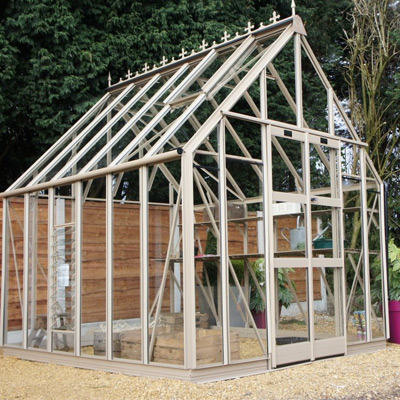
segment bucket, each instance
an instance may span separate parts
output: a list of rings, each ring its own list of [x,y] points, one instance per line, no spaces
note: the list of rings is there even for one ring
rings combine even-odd
[[[390,333],[390,342],[400,344],[400,301],[396,301],[392,300],[393,301],[389,301],[389,313]]]

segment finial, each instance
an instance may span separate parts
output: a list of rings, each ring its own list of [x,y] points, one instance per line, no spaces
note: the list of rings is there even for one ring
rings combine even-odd
[[[136,75],[134,76],[139,76],[139,71],[136,71]]]
[[[126,78],[129,79],[133,76],[133,72],[132,74],[129,68],[128,70],[128,74],[127,72]]]
[[[146,62],[144,65],[144,68],[142,68],[142,72],[143,70],[145,74],[150,68]]]
[[[175,61],[175,57],[172,57],[171,62],[170,60],[171,63]]]
[[[185,58],[185,56],[187,53],[184,48],[180,49],[182,50],[180,54],[179,53],[180,58],[183,58],[181,59]]]
[[[196,53],[194,48],[193,50],[192,48],[191,55],[194,55]]]
[[[203,38],[202,43],[199,47],[203,52],[208,46],[208,42],[207,44]]]
[[[151,69],[155,70],[157,68],[156,64],[153,64],[153,68]]]
[[[122,78],[121,76],[119,82],[122,82],[123,79]]]
[[[217,45],[215,39],[212,44],[212,47],[215,47]]]
[[[265,27],[264,26],[263,22],[261,22],[259,26],[261,28]]]
[[[236,31],[235,36],[235,37],[239,37],[240,36],[238,31],[237,33]]]
[[[222,39],[225,43],[231,35],[226,32],[228,31],[224,31],[224,35],[225,36],[221,37],[221,41]]]
[[[273,17],[268,20],[273,22],[271,23],[276,23],[277,21],[280,17],[280,15],[276,15],[278,14],[274,11],[273,13]]]
[[[108,85],[110,88],[111,84],[111,74],[109,70],[108,79]]]
[[[292,0],[291,4],[292,12],[292,16],[295,16],[296,15],[296,11],[295,9],[296,7],[295,2],[296,1]]]
[[[164,55],[163,58],[161,62],[159,63],[163,66],[165,66],[168,60]]]
[[[253,26],[249,20],[247,27],[243,29],[245,30],[243,31],[246,31],[248,33],[252,32],[250,31],[254,28],[254,24]]]

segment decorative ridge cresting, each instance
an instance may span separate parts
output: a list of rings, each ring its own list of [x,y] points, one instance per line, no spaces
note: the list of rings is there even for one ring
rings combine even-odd
[[[177,60],[175,57],[171,57],[170,62],[164,54],[162,59],[158,64],[154,64],[152,69],[146,61],[141,72],[137,71],[134,75],[129,68],[126,76],[125,74],[126,80],[120,77],[118,82],[112,84],[110,71],[108,75],[108,87],[127,81],[132,78],[140,76],[152,71],[162,68],[184,59],[210,50],[222,44],[227,44],[235,41],[239,38],[243,38],[253,33],[275,24],[277,24],[281,16],[274,11],[272,17],[268,20],[272,22],[266,25],[262,22],[260,23],[258,28],[254,29],[255,25],[249,20],[247,26],[242,29],[246,32],[243,35],[236,31],[234,37],[225,30],[218,44],[215,40],[212,43],[210,47],[204,38],[199,47],[200,51],[192,49],[190,53],[182,47]],[[291,4],[292,14],[293,18],[296,14],[294,0],[292,0]]]

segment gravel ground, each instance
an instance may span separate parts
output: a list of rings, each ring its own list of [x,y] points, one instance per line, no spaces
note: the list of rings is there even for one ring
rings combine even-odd
[[[387,349],[373,353],[337,358],[289,368],[255,376],[206,384],[196,384],[165,379],[152,379],[114,374],[19,360],[13,357],[3,357],[0,349],[0,399],[98,399],[117,400],[130,399],[214,399],[286,399],[400,399],[400,345],[389,345]]]

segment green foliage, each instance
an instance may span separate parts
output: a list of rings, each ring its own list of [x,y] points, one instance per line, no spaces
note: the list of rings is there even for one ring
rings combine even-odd
[[[388,270],[389,294],[389,299],[400,301],[400,247],[396,246],[392,238],[389,243],[388,250],[389,265]],[[371,264],[372,277],[371,282],[371,292],[372,302],[379,305],[382,301],[383,288],[382,290],[382,273],[380,257],[378,255]]]
[[[231,260],[232,265],[237,277],[239,282],[242,284],[244,279],[244,260]],[[235,285],[235,282],[233,278],[231,272],[229,275],[229,283],[231,286]]]
[[[67,0],[5,1],[0,7],[0,78],[2,83],[0,90],[0,190],[4,190],[24,171],[86,111],[102,93],[107,83],[107,75],[110,70],[114,82],[125,75],[128,68],[132,71],[140,70],[146,61],[151,65],[159,62],[163,54],[168,58],[177,57],[181,47],[189,49],[198,47],[203,38],[209,43],[220,38],[225,29],[232,35],[243,30],[249,20],[257,26],[261,22],[268,23],[274,9],[284,18],[291,15],[290,0],[276,0],[266,3],[255,0],[175,0],[144,2],[121,0],[77,1]],[[304,0],[296,9],[305,21],[309,40],[331,79],[340,87],[341,77],[338,66],[343,56],[342,28],[347,23],[343,13],[349,5],[349,0],[330,1],[316,0]],[[278,97],[275,104],[271,103],[271,109],[275,108],[277,113],[284,116],[292,113],[284,101]],[[284,80],[290,81],[290,66],[283,61],[277,64]],[[259,146],[250,135],[245,146]]]
[[[216,261],[204,261],[203,267],[207,272],[211,287],[212,286],[216,285],[217,281],[218,267]],[[218,254],[217,247],[217,240],[210,228],[209,228],[207,231],[207,237],[206,241],[205,254]],[[204,273],[203,275],[203,284],[207,284],[206,278]]]
[[[394,300],[400,301],[400,247],[396,246],[393,239],[389,242],[389,262],[390,260],[389,269],[389,277],[388,275],[389,283],[389,299]]]
[[[217,284],[218,264],[214,261],[204,261],[204,267],[207,271],[211,287]],[[207,234],[207,239],[206,243],[205,254],[218,254],[217,245],[217,241],[215,237],[210,229],[208,229]],[[244,275],[244,260],[231,260],[232,265],[234,269],[239,282],[243,283]],[[229,273],[229,284],[233,286],[235,283],[231,273]],[[205,274],[203,274],[203,283],[207,285]]]
[[[369,155],[380,177],[386,181],[390,192],[389,209],[389,229],[396,237],[400,232],[399,218],[400,200],[399,191],[400,167],[399,160],[400,142],[399,131],[400,115],[398,111],[400,106],[399,76],[400,48],[400,3],[395,0],[353,0],[351,9],[348,14],[351,21],[351,29],[347,30],[348,59],[346,61],[346,78],[349,88],[348,104],[351,114],[352,122],[359,135],[369,146]]]
[[[278,278],[278,291],[279,289],[278,298],[279,304],[287,308],[291,305],[293,299],[293,295],[288,286],[288,281],[282,269],[280,267],[277,272]],[[251,309],[257,312],[262,312],[265,308],[265,304],[256,286],[256,285],[252,278],[250,284],[251,285],[250,306]],[[265,287],[265,261],[262,257],[253,263],[252,267],[254,271],[256,277],[262,289]],[[294,269],[287,269],[287,272],[294,272]],[[291,284],[295,287],[293,280]]]

